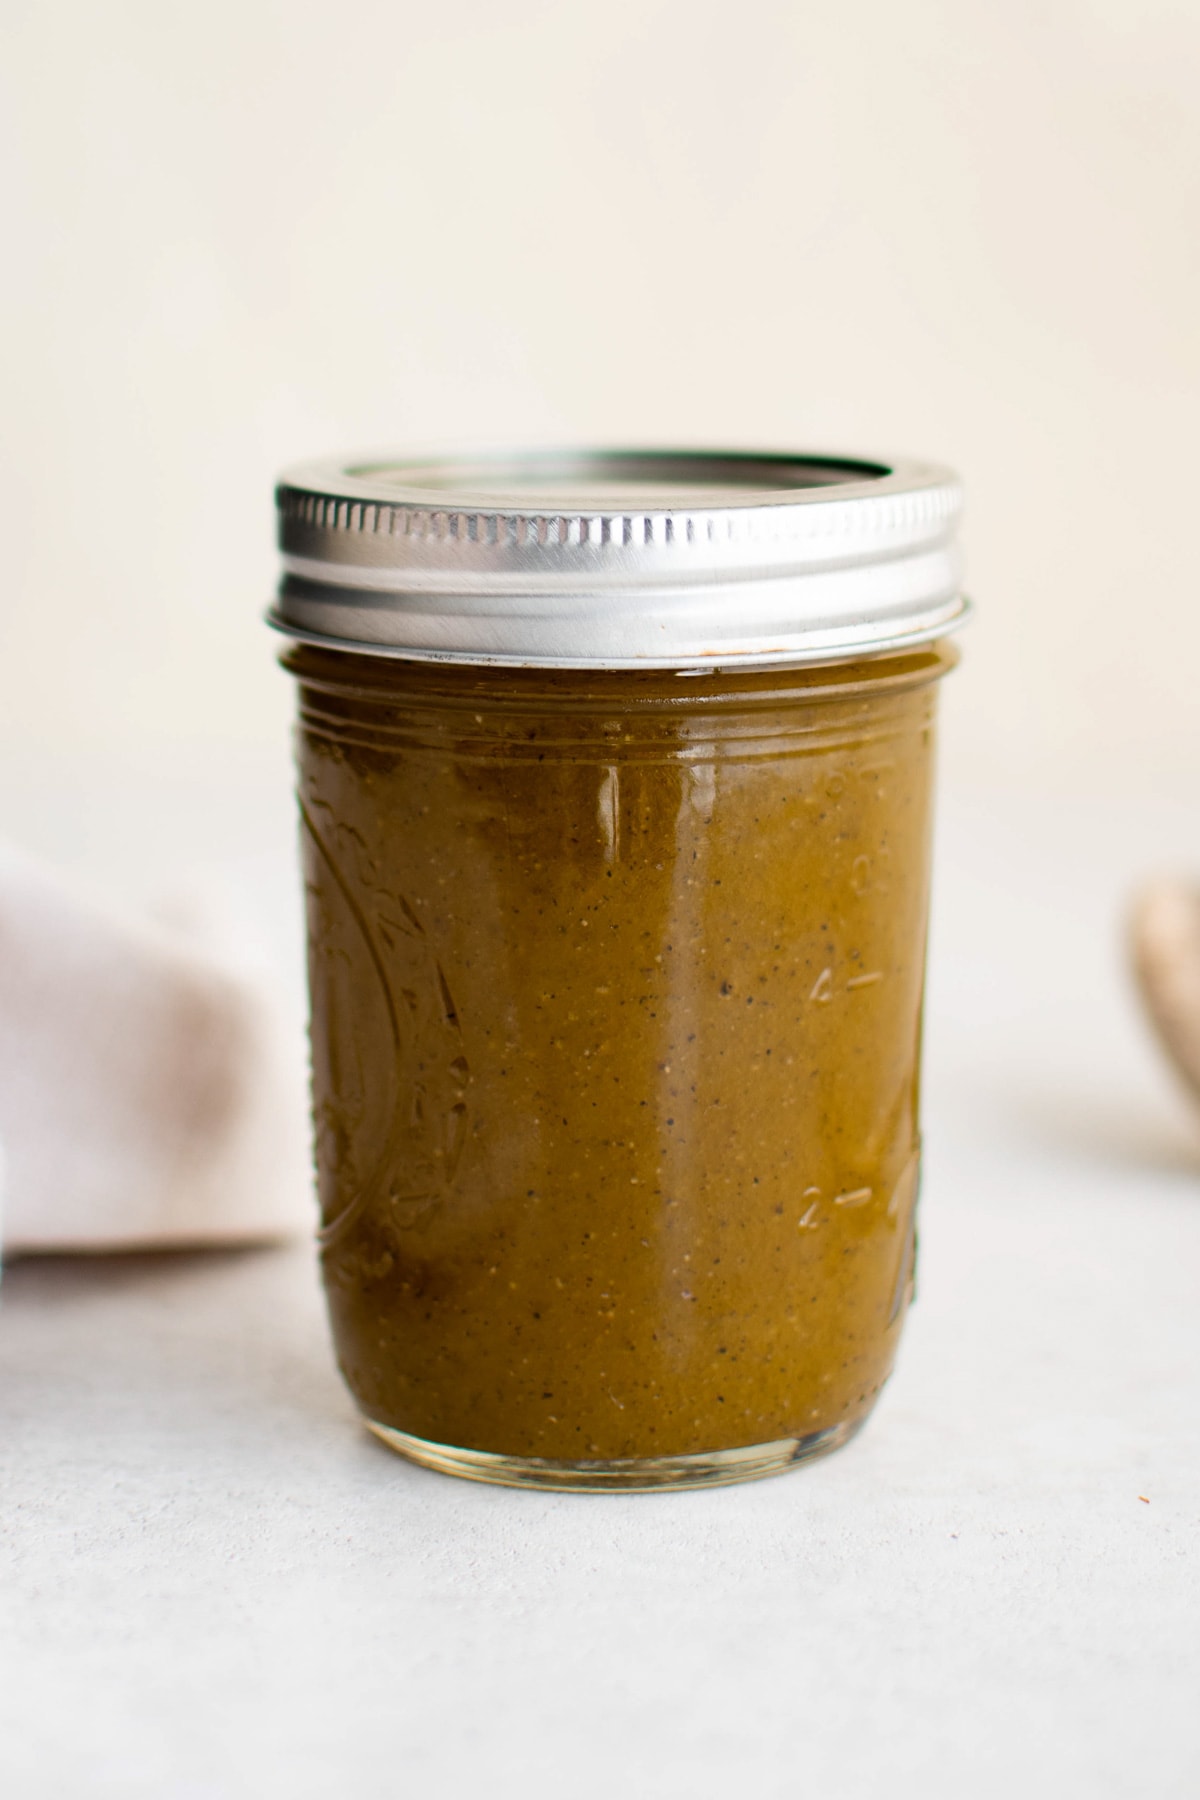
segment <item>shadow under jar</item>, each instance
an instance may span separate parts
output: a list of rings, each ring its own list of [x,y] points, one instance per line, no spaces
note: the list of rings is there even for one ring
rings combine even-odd
[[[690,1486],[763,1475],[839,1446],[862,1424],[890,1370],[912,1287],[919,1164],[918,1091],[937,679],[956,659],[945,635],[963,615],[953,537],[959,491],[937,468],[693,453],[573,454],[417,465],[397,459],[296,471],[280,489],[286,575],[274,619],[296,641],[284,660],[300,685],[299,778],[309,930],[314,1112],[326,1290],[341,1369],[370,1428],[411,1458],[449,1472],[501,1482],[580,1488]]]

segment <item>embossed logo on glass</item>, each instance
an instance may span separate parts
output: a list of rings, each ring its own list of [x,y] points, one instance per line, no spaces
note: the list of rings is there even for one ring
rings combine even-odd
[[[414,905],[384,885],[361,833],[335,819],[327,803],[311,798],[300,808],[305,840],[313,1018],[313,1080],[317,1162],[324,1222],[320,1240],[328,1248],[368,1215],[374,1225],[405,1233],[427,1225],[443,1203],[460,1162],[466,1138],[468,1067],[456,1005],[448,981]]]

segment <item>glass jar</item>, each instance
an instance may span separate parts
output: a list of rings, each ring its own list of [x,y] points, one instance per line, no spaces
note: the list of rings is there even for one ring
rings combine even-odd
[[[418,465],[392,460],[295,472],[280,489],[286,575],[274,619],[295,641],[284,660],[300,684],[299,781],[309,924],[313,1089],[325,1283],[340,1365],[366,1421],[386,1442],[429,1467],[498,1482],[589,1488],[707,1485],[773,1472],[843,1444],[866,1418],[890,1369],[912,1287],[919,1164],[918,1090],[937,678],[956,660],[945,636],[959,620],[955,483],[940,469],[727,455],[600,453]]]

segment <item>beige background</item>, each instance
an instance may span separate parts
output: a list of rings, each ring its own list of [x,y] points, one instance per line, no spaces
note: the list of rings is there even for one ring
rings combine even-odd
[[[26,5],[7,0],[0,100],[6,144],[3,534],[5,573],[0,740],[9,767],[32,743],[62,754],[284,744],[290,700],[258,617],[273,580],[270,483],[282,462],[329,450],[475,439],[663,439],[907,452],[952,461],[968,479],[970,584],[980,609],[964,672],[950,687],[948,764],[980,781],[1177,782],[1198,765],[1197,416],[1200,393],[1200,4],[1187,0],[872,0],[855,5],[657,0],[311,4],[306,0]]]

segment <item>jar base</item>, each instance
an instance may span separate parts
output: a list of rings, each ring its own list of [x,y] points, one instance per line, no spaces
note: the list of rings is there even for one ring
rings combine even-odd
[[[765,1478],[827,1454],[849,1442],[865,1420],[861,1417],[810,1434],[755,1445],[670,1456],[644,1458],[559,1460],[516,1456],[459,1448],[425,1440],[369,1419],[364,1421],[372,1432],[393,1450],[425,1468],[466,1479],[513,1487],[590,1492],[621,1490],[629,1492],[708,1487]]]

